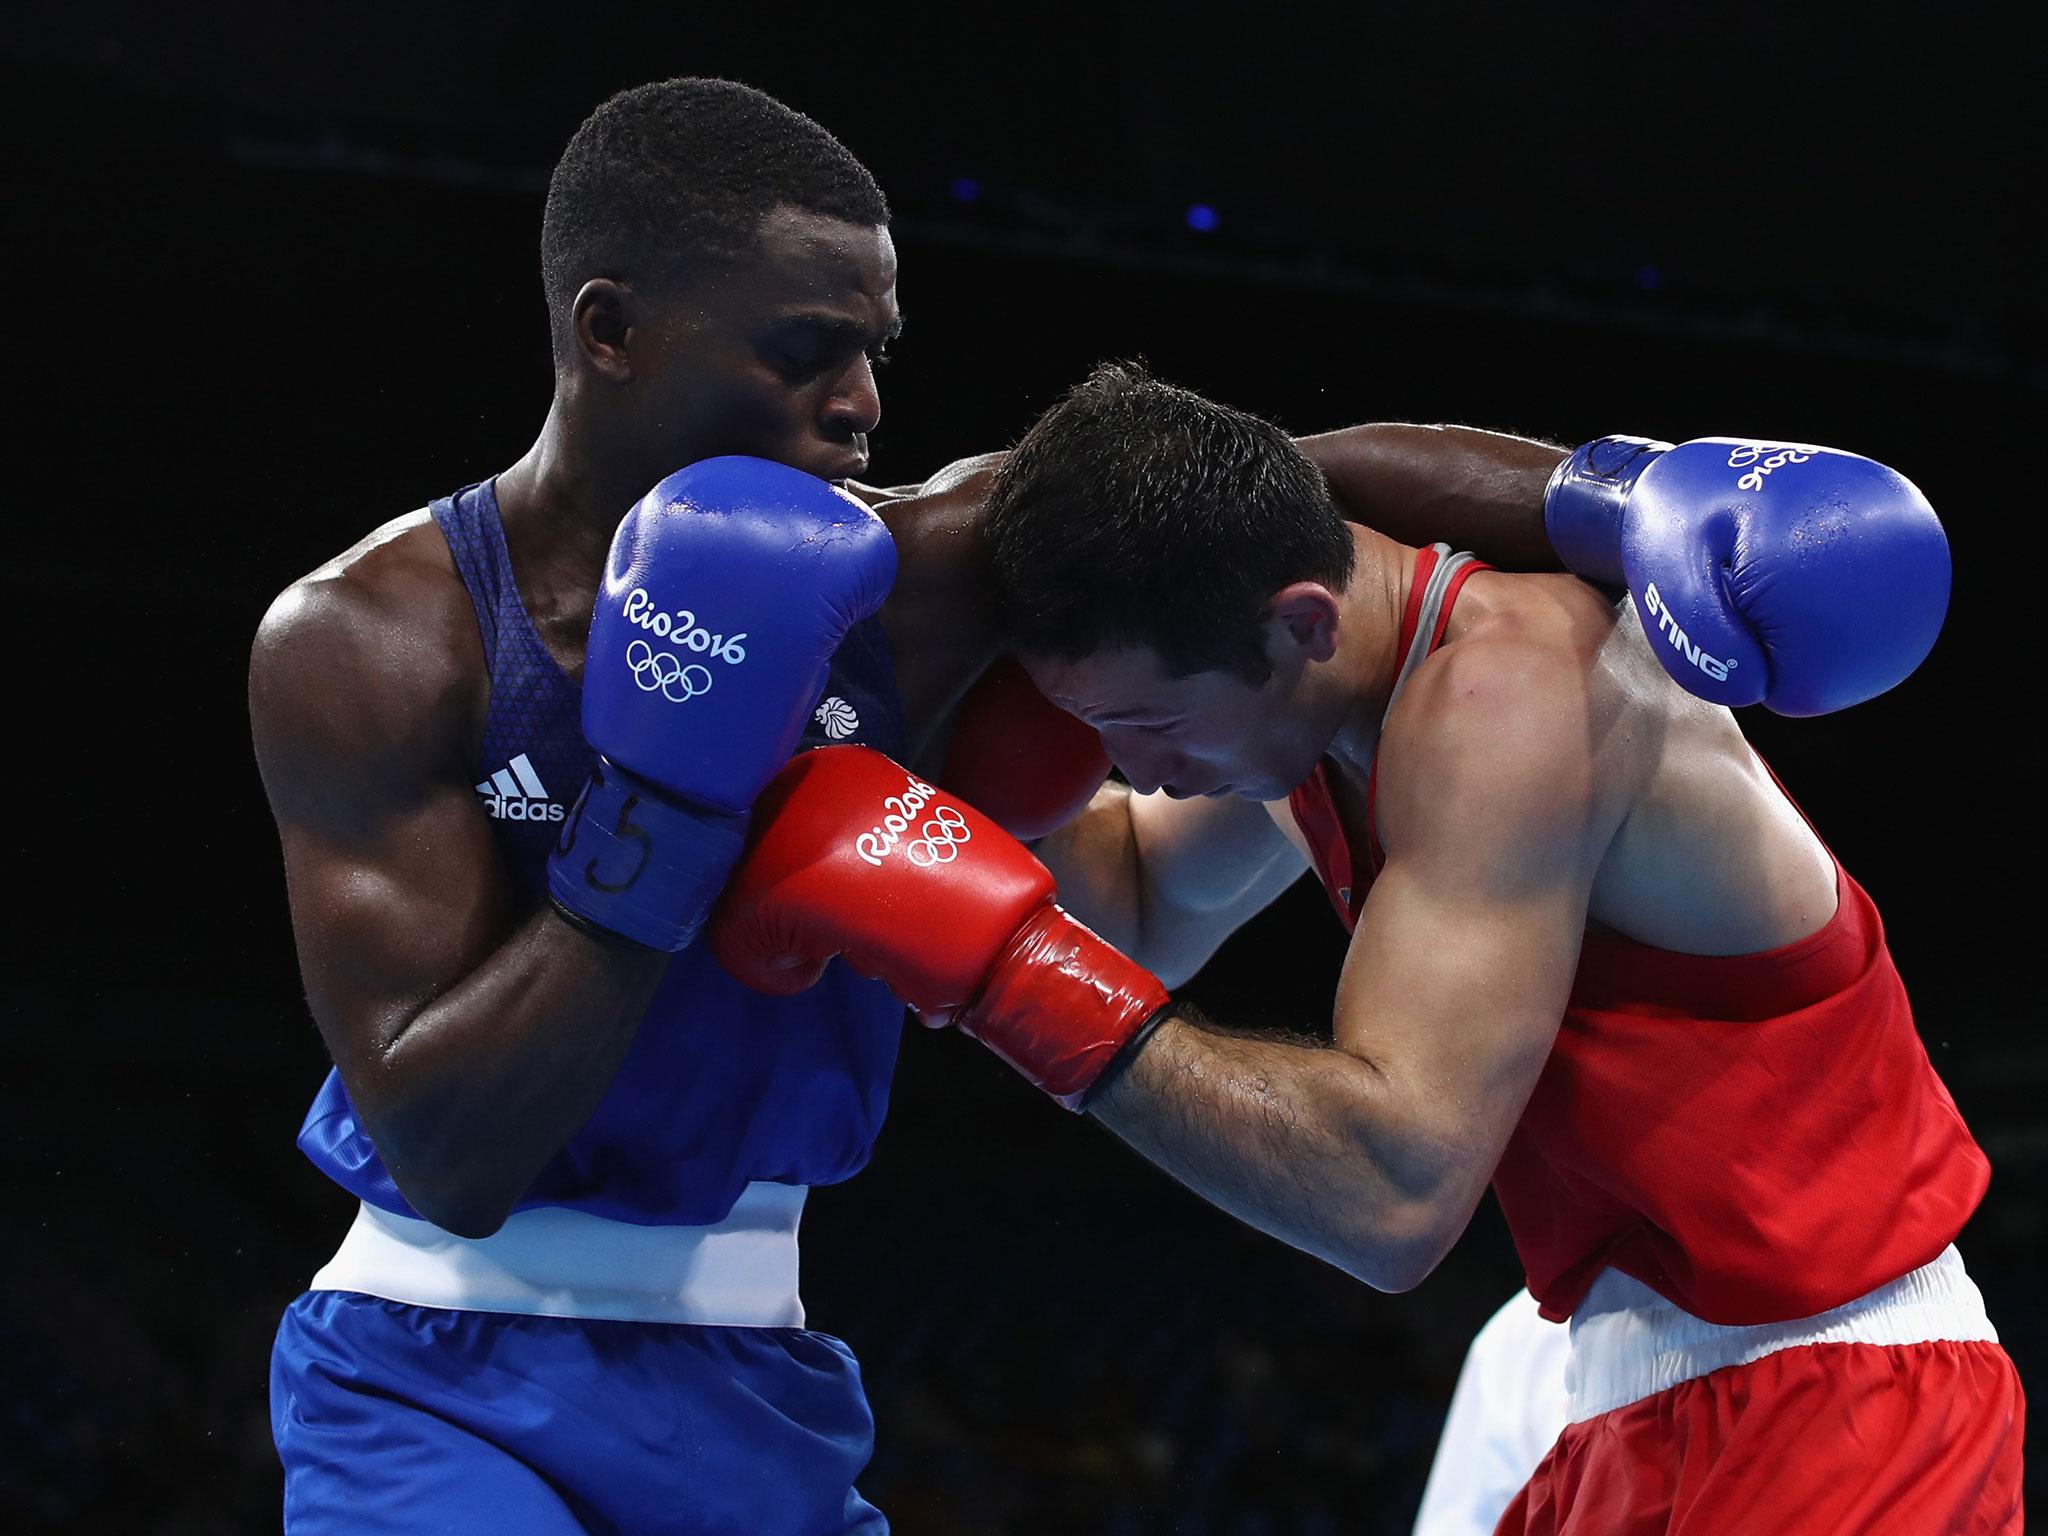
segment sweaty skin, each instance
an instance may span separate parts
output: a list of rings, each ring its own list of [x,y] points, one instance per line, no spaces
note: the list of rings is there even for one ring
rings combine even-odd
[[[472,786],[489,700],[477,620],[442,536],[423,509],[393,520],[289,587],[268,611],[254,642],[248,691],[256,753],[280,834],[296,943],[311,1009],[351,1098],[401,1191],[428,1220],[465,1237],[495,1232],[532,1180],[588,1118],[616,1073],[666,965],[666,956],[591,935],[519,902]],[[534,446],[498,478],[498,497],[519,592],[553,658],[577,677],[608,541],[627,507],[666,473],[712,454],[754,453],[836,480],[862,474],[880,414],[875,365],[902,325],[889,232],[782,208],[763,219],[754,258],[668,294],[595,278],[579,291],[558,346],[555,399]],[[1466,428],[1360,427],[1307,440],[1344,512],[1410,538],[1450,537],[1505,561],[1553,565],[1540,518],[1542,488],[1561,450]],[[893,649],[913,759],[935,772],[957,703],[996,652],[977,528],[991,457],[961,461],[912,490],[850,486],[875,505],[899,543],[899,579],[880,617]]]
[[[1546,1061],[1566,1006],[1584,934],[1601,929],[1676,952],[1723,955],[1764,951],[1817,932],[1836,910],[1834,861],[1751,752],[1729,712],[1690,697],[1664,676],[1632,615],[1573,577],[1478,573],[1465,584],[1443,642],[1386,713],[1413,552],[1357,527],[1358,569],[1342,594],[1303,582],[1277,594],[1267,636],[1276,678],[1262,689],[1218,673],[1171,679],[1150,650],[1103,653],[1073,664],[1023,658],[1047,696],[1097,725],[1113,758],[1141,792],[1106,790],[1076,825],[1038,845],[1070,911],[1172,982],[1186,976],[1228,931],[1307,867],[1306,849],[1284,803],[1192,798],[1224,780],[1254,795],[1304,778],[1324,740],[1335,801],[1354,849],[1364,849],[1366,783],[1377,755],[1376,828],[1388,862],[1367,897],[1337,985],[1330,1046],[1230,1033],[1177,1009],[1089,1108],[1122,1138],[1224,1210],[1385,1290],[1408,1289],[1434,1268],[1466,1226]]]

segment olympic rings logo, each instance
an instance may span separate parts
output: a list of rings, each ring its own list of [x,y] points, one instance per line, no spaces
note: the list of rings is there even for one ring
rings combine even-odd
[[[925,868],[951,862],[958,856],[958,847],[971,839],[971,830],[960,812],[951,806],[940,805],[932,818],[920,827],[921,837],[905,846],[907,856],[914,867]]]
[[[626,660],[635,682],[643,691],[659,692],[672,702],[682,702],[709,691],[713,681],[711,672],[703,665],[682,663],[679,658],[668,652],[656,652],[646,641],[635,639],[627,647]]]
[[[934,805],[932,816],[919,820],[938,792],[930,784],[907,775],[903,792],[885,797],[882,803],[885,813],[880,824],[853,840],[857,855],[876,868],[902,844],[913,867],[930,868],[953,862],[961,845],[971,840],[971,828],[959,808],[943,804]],[[919,835],[905,845],[901,839],[914,828]]]

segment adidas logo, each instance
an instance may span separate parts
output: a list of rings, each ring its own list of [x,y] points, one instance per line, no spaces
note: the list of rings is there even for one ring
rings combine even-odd
[[[552,800],[525,753],[512,758],[507,766],[474,786],[489,815],[496,819],[536,822],[562,822],[565,818],[565,808]]]

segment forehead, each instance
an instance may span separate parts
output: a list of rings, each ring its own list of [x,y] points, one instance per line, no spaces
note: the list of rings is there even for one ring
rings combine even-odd
[[[1078,660],[1066,661],[1036,655],[1019,658],[1038,689],[1059,707],[1090,721],[1127,720],[1165,713],[1197,703],[1228,680],[1220,674],[1205,672],[1179,678],[1170,674],[1155,651],[1148,647],[1121,647],[1102,649]]]
[[[765,215],[757,233],[754,260],[743,264],[734,276],[755,302],[767,307],[821,307],[867,320],[896,318],[897,255],[887,227],[856,224],[784,206]]]

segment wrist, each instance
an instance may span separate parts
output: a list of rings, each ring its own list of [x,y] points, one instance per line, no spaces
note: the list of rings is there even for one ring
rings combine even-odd
[[[748,819],[690,806],[668,792],[601,757],[564,824],[548,865],[549,900],[571,921],[656,950],[674,953],[692,942],[743,849]]]
[[[565,925],[611,949],[646,954],[667,953],[653,945],[631,937],[597,922],[567,904],[550,890],[547,905],[555,918]]]
[[[1568,569],[1587,579],[1617,587],[1626,585],[1622,564],[1620,531],[1623,508],[1636,481],[1646,467],[1673,445],[1642,437],[1614,435],[1584,443],[1555,468],[1544,491],[1543,506],[1545,530],[1554,551]]]
[[[1168,1021],[1177,1017],[1176,1004],[1169,999],[1152,1013],[1129,1038],[1081,1095],[1080,1102],[1074,1106],[1079,1112],[1088,1113],[1101,1103],[1106,1093],[1125,1075],[1153,1037]]]
[[[993,968],[978,997],[952,1021],[1069,1109],[1079,1110],[1099,1081],[1171,1000],[1161,981],[1049,901],[1026,920]]]

